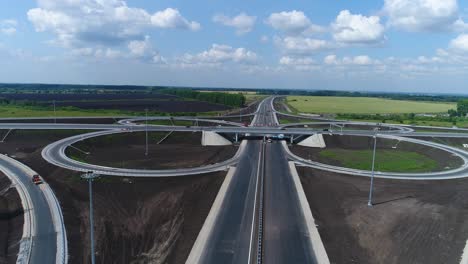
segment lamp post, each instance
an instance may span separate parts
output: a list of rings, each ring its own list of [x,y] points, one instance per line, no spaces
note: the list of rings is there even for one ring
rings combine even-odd
[[[53,100],[53,104],[54,118],[54,123],[57,123],[56,110],[56,102],[57,101]]]
[[[376,150],[377,140],[377,136],[375,133],[373,137],[374,139],[373,155],[372,162],[372,169],[370,186],[368,202],[368,206],[371,207],[373,206],[372,202],[373,186],[375,170],[375,164]]]
[[[89,171],[85,174],[81,175],[81,178],[86,180],[88,181],[89,189],[89,206],[90,214],[89,212],[90,224],[90,239],[91,259],[91,264],[95,264],[94,240],[94,232],[93,211],[93,200],[92,183],[94,179],[99,177],[99,175],[91,171]]]
[[[148,156],[148,108],[146,108],[145,111],[146,118],[145,125],[145,156]]]

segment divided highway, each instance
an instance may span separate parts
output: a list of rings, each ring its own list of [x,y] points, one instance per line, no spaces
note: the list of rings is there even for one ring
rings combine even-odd
[[[242,153],[234,175],[225,195],[212,231],[205,244],[199,263],[317,263],[312,248],[310,235],[307,228],[306,221],[290,171],[286,154],[279,143],[268,143],[262,139],[253,141],[248,141],[245,149]],[[271,106],[272,98],[268,98],[261,103],[251,126],[274,126],[278,124]]]

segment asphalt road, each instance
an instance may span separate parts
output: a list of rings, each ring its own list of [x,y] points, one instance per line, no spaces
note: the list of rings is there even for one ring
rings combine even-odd
[[[287,156],[279,142],[271,143],[266,143],[265,160],[264,166],[260,166],[261,147],[264,143],[260,140],[248,142],[245,150],[241,155],[236,172],[226,194],[212,232],[204,250],[201,263],[254,263],[256,253],[259,248],[257,242],[259,220],[255,218],[258,212],[259,201],[255,199],[260,197],[259,177],[264,177],[264,191],[263,202],[264,210],[262,249],[263,263],[315,263],[315,259],[311,250],[310,240],[303,214],[289,169]],[[270,105],[272,98],[263,101],[253,121],[252,126],[276,126],[276,119]]]
[[[33,237],[33,241],[30,261],[29,263],[34,264],[55,263],[57,247],[57,238],[54,227],[51,212],[43,193],[40,189],[41,187],[34,184],[29,176],[24,171],[13,164],[1,159],[0,160],[0,167],[5,167],[15,174],[17,179],[21,181],[25,187],[31,198],[33,210],[35,227],[35,234]]]
[[[255,240],[253,238],[256,231],[255,212],[255,207],[257,191],[257,183],[259,175],[259,160],[262,141],[247,141],[246,147],[242,152],[238,162],[236,171],[227,190],[219,212],[212,230],[203,250],[200,263],[251,263],[256,246]],[[265,121],[264,114],[266,103],[264,100],[259,106],[256,114],[252,122],[251,126],[263,125]]]
[[[316,263],[315,257],[311,251],[310,240],[306,224],[288,164],[287,157],[280,142],[274,142],[266,145],[265,181],[265,185],[264,234],[264,263],[274,264],[277,263]]]
[[[261,141],[249,141],[244,152],[241,157],[231,183],[227,191],[218,216],[214,225],[213,230],[206,244],[200,263],[249,263],[249,253],[251,253],[251,238],[254,226],[252,225],[256,187],[258,161]]]

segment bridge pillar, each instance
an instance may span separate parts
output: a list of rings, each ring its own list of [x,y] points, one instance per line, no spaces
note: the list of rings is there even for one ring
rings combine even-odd
[[[209,131],[202,131],[202,138],[201,142],[202,146],[219,146],[232,145],[231,141],[227,140],[227,139],[220,135],[215,132]]]

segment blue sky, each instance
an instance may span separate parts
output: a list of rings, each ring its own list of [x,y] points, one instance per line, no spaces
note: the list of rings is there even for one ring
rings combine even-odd
[[[373,1],[303,0],[281,1],[277,0],[237,1],[201,0],[197,1],[95,0],[30,0],[14,1],[0,0],[0,82],[159,85],[264,88],[285,88],[423,92],[468,93],[468,2],[452,0],[391,0]]]

